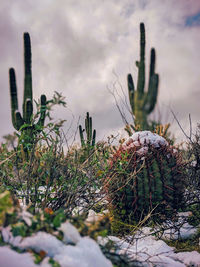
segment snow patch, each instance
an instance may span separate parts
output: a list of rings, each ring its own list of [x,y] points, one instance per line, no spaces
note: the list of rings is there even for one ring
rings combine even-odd
[[[176,259],[177,259],[181,261],[187,266],[199,267],[200,265],[200,255],[197,251],[193,251],[191,252],[181,252],[176,254]]]
[[[159,135],[151,132],[152,131],[139,131],[137,132],[136,132],[127,140],[123,146],[123,148],[127,149],[128,148],[132,148],[140,146],[143,146],[137,152],[138,154],[143,155],[147,153],[148,151],[148,146],[151,145],[156,148],[158,148],[162,146],[166,146],[170,144],[166,141],[166,139]]]
[[[153,133],[150,131],[139,131],[135,133],[128,139],[132,139],[138,146],[138,143],[142,145],[147,145],[145,144],[153,145],[155,147],[159,147],[164,145],[164,146],[168,145],[168,143],[165,138],[162,137],[157,134]]]
[[[63,243],[64,242],[67,244],[71,243],[76,244],[79,240],[80,242],[81,237],[78,231],[71,223],[67,222],[63,223],[62,223],[59,229],[60,230],[62,231],[64,235],[63,239]]]
[[[37,233],[29,237],[24,238],[22,242],[18,246],[22,249],[32,249],[37,252],[44,251],[46,252],[48,256],[53,257],[57,254],[59,254],[62,250],[65,245],[59,240],[54,236],[45,232],[37,232]]]
[[[20,218],[25,221],[25,223],[29,226],[31,226],[32,222],[33,215],[31,213],[27,212],[25,208],[23,206],[22,210],[23,211],[18,213],[19,218]]]
[[[6,227],[1,230],[1,232],[2,236],[5,243],[8,243],[14,246],[15,247],[19,246],[20,242],[21,242],[22,238],[23,237],[19,236],[14,237],[11,231],[11,227],[9,226]]]
[[[107,259],[104,256],[96,242],[88,237],[84,237],[76,244],[78,245],[74,246],[69,245],[64,247],[61,253],[55,256],[54,259],[63,267],[75,267],[79,266],[84,267],[112,267],[112,266],[111,262]]]
[[[10,248],[6,246],[2,246],[4,247],[0,247],[0,266],[5,267],[35,267],[39,266],[34,263],[34,259],[31,255],[30,253],[18,253]]]
[[[13,237],[10,227],[3,228],[1,231],[4,242],[8,243],[23,250],[31,249],[36,252],[45,251],[47,256],[43,262],[40,266],[44,267],[48,267],[50,266],[47,261],[48,257],[52,257],[55,261],[59,262],[62,267],[75,267],[79,266],[84,267],[112,267],[112,263],[104,256],[99,246],[95,241],[88,237],[81,237],[76,228],[68,222],[64,222],[59,229],[59,230],[63,231],[64,235],[63,242],[59,240],[54,236],[48,233],[44,232],[38,232],[29,237],[23,239],[21,236]],[[1,254],[2,252],[0,247],[0,262],[0,266],[6,266],[10,267],[15,266],[19,267],[34,266],[39,266],[30,261],[32,259],[28,253],[20,254],[13,251],[16,255],[13,254],[13,258],[19,257],[19,265],[13,264],[12,258],[7,257],[1,259]],[[10,248],[7,248],[8,254],[13,252]],[[77,245],[69,245],[69,242],[75,244]],[[25,257],[21,258],[21,255],[28,255]],[[1,264],[1,262],[5,264]]]

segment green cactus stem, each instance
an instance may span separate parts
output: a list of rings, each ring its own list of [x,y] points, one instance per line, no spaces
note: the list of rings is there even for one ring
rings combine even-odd
[[[14,68],[9,68],[10,91],[11,105],[11,111],[12,121],[14,128],[18,131],[27,130],[28,128],[30,134],[34,131],[40,131],[42,126],[44,126],[45,117],[46,111],[46,95],[41,95],[41,99],[40,117],[37,123],[33,125],[31,123],[33,116],[33,105],[32,86],[32,82],[31,59],[31,44],[30,37],[28,33],[24,33],[24,85],[23,108],[23,117],[18,108],[18,103],[17,90],[15,72]]]
[[[145,91],[145,28],[144,23],[140,23],[140,61],[136,61],[136,66],[138,67],[138,71],[137,90],[135,90],[133,79],[131,74],[128,74],[127,78],[129,95],[129,100],[133,116],[134,116],[134,121],[135,125],[139,125],[142,130],[149,128],[147,117],[154,109],[156,104],[158,92],[159,75],[155,73],[155,66],[156,56],[154,47],[151,50],[150,66],[148,86],[148,92]]]
[[[86,113],[85,124],[85,130],[84,128],[83,130],[81,125],[79,125],[79,131],[81,143],[82,148],[83,147],[89,147],[87,148],[91,147],[94,148],[96,139],[96,130],[94,129],[92,133],[92,117],[89,116],[89,112]],[[86,133],[86,139],[84,139],[84,134],[83,136],[84,130]]]
[[[185,204],[184,199],[184,194],[186,183],[185,161],[183,161],[181,151],[177,150],[161,137],[159,137],[160,143],[155,146],[154,144],[148,144],[148,141],[143,143],[142,139],[139,138],[134,141],[131,137],[125,144],[121,145],[117,151],[115,151],[109,161],[110,169],[105,176],[104,187],[109,203],[109,207],[111,214],[113,214],[115,221],[119,220],[130,224],[137,223],[142,220],[151,213],[155,216],[153,220],[159,223],[168,219],[173,219],[179,210],[183,208]],[[158,138],[158,135],[151,133],[151,136]],[[142,134],[146,132],[139,132]]]

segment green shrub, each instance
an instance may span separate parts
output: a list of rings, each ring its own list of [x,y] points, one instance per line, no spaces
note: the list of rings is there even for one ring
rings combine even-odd
[[[200,186],[200,124],[198,124],[196,132],[194,136],[187,144],[187,148],[185,156],[187,161],[188,161],[187,167],[188,179],[190,186],[193,187],[193,190],[198,190]]]
[[[77,206],[81,206],[85,210],[91,209],[99,200],[96,199],[101,196],[98,191],[101,186],[101,181],[97,173],[102,169],[103,159],[103,153],[100,147],[91,156],[90,160],[86,160],[82,163],[80,159],[82,151],[82,148],[73,147],[64,153],[63,148],[63,138],[61,129],[62,123],[49,123],[35,141],[35,143],[29,151],[29,160],[24,155],[24,151],[19,146],[13,149],[10,148],[8,142],[0,147],[1,154],[0,155],[1,164],[0,173],[0,182],[2,191],[6,189],[9,190],[25,203],[31,205],[36,212],[40,208],[51,207],[54,211],[65,207],[65,213],[71,215],[73,211]]]

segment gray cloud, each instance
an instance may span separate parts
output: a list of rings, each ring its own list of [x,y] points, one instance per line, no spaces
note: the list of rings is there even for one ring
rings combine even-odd
[[[78,118],[81,114],[83,120],[87,111],[92,115],[99,139],[107,133],[122,128],[123,124],[114,102],[112,95],[108,92],[107,87],[112,88],[114,81],[118,80],[127,94],[126,77],[128,72],[132,72],[135,82],[137,78],[137,70],[134,62],[139,58],[139,25],[140,21],[145,21],[147,38],[146,57],[148,67],[150,47],[155,47],[157,54],[157,64],[156,68],[161,78],[159,96],[160,109],[167,119],[173,122],[173,118],[170,112],[170,107],[177,113],[181,122],[188,124],[187,119],[188,113],[192,114],[194,126],[198,120],[199,108],[197,101],[199,96],[200,58],[199,48],[200,38],[200,27],[196,24],[186,27],[187,18],[196,15],[200,10],[200,2],[189,0],[162,0],[145,1],[115,0],[108,1],[88,0],[83,1],[65,0],[56,1],[48,0],[38,1],[8,0],[3,0],[1,4],[0,17],[0,32],[1,36],[0,47],[1,60],[0,65],[0,80],[1,92],[0,113],[1,123],[4,127],[0,129],[1,136],[13,131],[11,123],[10,112],[8,76],[8,70],[12,65],[16,69],[20,106],[23,88],[23,32],[27,31],[31,34],[33,61],[33,80],[34,96],[37,100],[41,93],[46,93],[48,97],[52,97],[54,89],[65,94],[69,109],[65,110],[59,108],[54,111],[54,117],[68,120],[65,127],[66,130],[73,113],[75,126]],[[177,136],[180,136],[180,130],[174,125]],[[113,72],[117,74],[117,79]]]

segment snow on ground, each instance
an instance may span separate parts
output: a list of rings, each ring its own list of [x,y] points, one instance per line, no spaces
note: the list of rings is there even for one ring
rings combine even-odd
[[[198,231],[198,229],[192,226],[186,222],[184,223],[183,223],[181,227],[177,227],[177,228],[172,227],[172,223],[171,226],[167,226],[170,228],[163,232],[163,238],[169,240],[177,240],[178,238],[185,239],[189,238],[196,234]]]
[[[33,256],[28,252],[30,249],[38,253],[42,251],[46,252],[46,257],[39,266],[45,267],[51,266],[48,262],[50,257],[59,263],[63,267],[111,267],[112,263],[104,256],[96,242],[88,237],[81,237],[77,229],[67,221],[61,224],[59,230],[63,232],[63,240],[59,240],[52,234],[40,231],[29,237],[22,238],[21,236],[13,237],[10,226],[1,229],[1,231],[4,242],[18,248],[23,253],[19,253],[6,246],[0,247],[0,266],[13,267],[38,266],[34,262]],[[144,227],[133,236],[130,236],[126,241],[114,236],[110,236],[106,238],[98,237],[98,243],[104,245],[110,240],[114,242],[117,246],[117,253],[121,255],[127,255],[130,260],[136,260],[142,263],[144,267],[185,267],[187,266],[200,267],[200,255],[197,251],[176,253],[174,248],[168,246],[163,240],[159,240],[154,236],[152,234],[152,229],[148,227]],[[184,218],[190,215],[187,211],[187,213],[179,213],[179,220],[176,222],[183,225],[179,229],[179,236],[173,228],[169,223],[173,233],[165,231],[162,237],[173,239],[177,239],[177,237],[188,238],[195,234],[197,230],[187,223],[185,222]],[[88,216],[88,223],[96,222],[98,219],[101,220],[102,214],[97,214],[91,210]],[[22,213],[23,217],[30,219],[29,213]],[[177,224],[173,227],[177,228]]]
[[[86,267],[112,267],[112,263],[107,259],[105,258],[100,249],[98,245],[95,241],[88,237],[84,237],[75,245],[77,246],[67,246],[63,249],[62,253],[55,255],[54,259],[60,263],[62,267],[79,267],[77,266]]]
[[[136,260],[143,263],[143,267],[153,267],[156,263],[156,267],[184,267],[190,264],[194,267],[200,267],[200,255],[197,251],[189,252],[175,253],[173,248],[168,246],[163,240],[159,240],[154,236],[151,235],[161,230],[157,228],[153,230],[149,227],[144,227],[133,236],[135,237],[125,238],[131,242],[127,242],[114,236],[110,236],[107,238],[98,237],[98,244],[104,245],[110,240],[116,244],[118,248],[117,253],[128,256],[132,260]],[[175,240],[179,238],[185,239],[190,238],[198,232],[198,229],[188,224],[185,219],[192,214],[189,212],[179,212],[178,215],[178,219],[176,223],[168,222],[167,225],[162,225],[161,228],[170,227],[162,233],[162,238],[169,240]],[[95,211],[90,210],[87,220],[96,222],[99,218],[100,221],[101,217],[100,214],[93,212]]]
[[[148,229],[149,233],[156,232],[160,231],[161,234],[159,235],[165,240],[176,240],[181,238],[182,239],[187,239],[193,237],[198,232],[198,228],[191,225],[187,222],[187,217],[192,215],[192,213],[190,212],[179,212],[177,215],[177,220],[176,222],[168,221],[164,223],[159,227],[161,228],[155,228],[153,232],[151,228],[145,227],[141,230],[144,231],[145,228]],[[162,229],[167,229],[163,231],[162,230]]]
[[[66,223],[62,223],[59,229],[60,230],[64,233],[63,242],[65,242],[67,244],[71,243],[76,244],[79,240],[80,242],[81,237],[79,233],[75,227],[70,223],[68,222],[64,222]]]
[[[18,245],[19,248],[24,249],[31,249],[39,253],[41,251],[45,251],[49,257],[53,257],[57,254],[61,253],[65,245],[62,241],[59,240],[54,236],[48,233],[44,232],[37,232],[37,233],[29,237],[24,238]]]
[[[176,259],[180,260],[181,261],[187,266],[188,265],[189,267],[189,265],[194,267],[198,266],[199,267],[200,265],[200,254],[198,252],[194,251],[192,252],[181,252],[176,254]]]
[[[48,256],[59,262],[63,267],[76,267],[80,266],[85,267],[94,267],[92,266],[100,267],[104,266],[107,267],[111,267],[112,265],[110,261],[105,258],[100,249],[98,245],[95,241],[88,237],[84,237],[77,240],[76,245],[66,245],[55,237],[47,233],[43,232],[39,232],[33,236],[25,238],[19,245],[20,248],[28,249],[32,249],[37,252],[39,252],[42,250],[46,252]],[[73,230],[75,234],[75,239],[70,233],[71,239],[76,240],[77,233]],[[66,235],[65,240],[66,242]],[[71,230],[71,225],[70,228]]]
[[[63,267],[111,267],[112,265],[110,261],[104,257],[97,243],[89,237],[81,237],[76,228],[68,222],[61,224],[60,230],[62,230],[64,234],[63,241],[59,240],[54,236],[45,232],[39,232],[29,237],[23,238],[18,236],[13,238],[10,227],[3,228],[2,235],[5,242],[21,249],[21,251],[27,251],[30,249],[37,252],[44,251],[47,253],[47,257],[39,266],[48,267],[50,266],[48,262],[49,257],[53,258],[56,261]],[[134,238],[130,237],[134,241],[127,242],[114,236],[110,236],[106,238],[98,237],[98,244],[105,245],[110,240],[116,244],[118,248],[117,253],[128,256],[130,260],[136,260],[143,263],[143,267],[184,267],[189,266],[200,267],[200,255],[197,251],[189,252],[174,253],[174,248],[170,247],[162,240],[157,240],[155,236],[150,235],[151,229],[147,227],[143,227],[143,232],[138,233]],[[39,265],[34,264],[33,256],[29,253],[19,253],[6,246],[0,248],[0,266],[13,267],[33,267],[37,266]],[[74,245],[69,245],[69,243],[74,243]]]
[[[0,247],[0,266],[5,267],[35,267],[39,266],[35,264],[34,261],[34,260],[30,253],[25,253],[21,254],[17,252],[6,246],[2,247]]]
[[[153,236],[148,236],[138,239],[134,239],[133,243],[129,243],[114,236],[110,236],[106,238],[99,237],[98,244],[104,245],[110,240],[114,242],[119,249],[115,252],[121,255],[127,255],[130,260],[136,260],[142,263],[144,267],[185,267],[189,265],[195,267],[200,267],[200,255],[197,251],[189,252],[175,253],[174,248],[170,247],[162,240],[158,240]]]
[[[29,237],[23,238],[21,236],[13,237],[10,227],[2,228],[2,235],[4,242],[12,245],[19,248],[22,251],[27,251],[30,249],[36,252],[44,251],[48,257],[52,258],[56,261],[63,267],[112,267],[112,263],[104,256],[100,249],[98,244],[95,241],[88,237],[81,237],[76,228],[68,222],[61,224],[60,230],[63,231],[64,237],[62,241],[57,239],[56,237],[48,233],[44,232],[38,232]],[[9,257],[0,257],[0,266],[10,267],[27,266],[36,266],[32,260],[31,254],[27,253],[20,254],[14,251],[13,258],[19,259],[22,264],[18,265],[13,264],[13,260],[9,261]],[[13,251],[8,247],[0,247],[0,255],[6,252],[9,256]],[[50,266],[47,262],[43,262],[40,266],[45,267]],[[29,263],[23,265],[23,258],[25,263]]]

